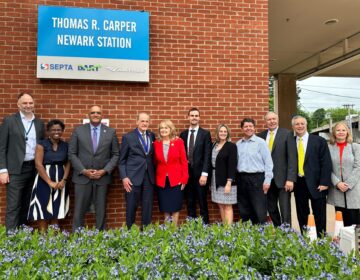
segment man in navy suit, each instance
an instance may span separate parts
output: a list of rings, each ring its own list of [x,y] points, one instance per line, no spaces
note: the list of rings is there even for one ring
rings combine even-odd
[[[296,148],[293,135],[289,130],[278,127],[278,115],[273,112],[268,112],[265,117],[266,125],[268,129],[258,134],[258,136],[266,141],[271,153],[274,166],[273,171],[274,176],[271,182],[270,188],[267,193],[267,208],[273,223],[275,226],[279,226],[284,223],[291,225],[291,206],[290,199],[297,176],[297,165]]]
[[[123,136],[120,150],[119,169],[120,175],[126,194],[126,224],[129,229],[135,223],[136,213],[138,202],[141,198],[142,214],[142,227],[151,224],[153,203],[154,174],[153,155],[153,142],[155,139],[155,135],[148,131],[150,118],[148,114],[144,113],[139,113],[137,117],[137,128]]]
[[[185,188],[185,192],[187,199],[187,208],[189,217],[196,218],[196,200],[198,200],[200,208],[200,214],[205,224],[209,224],[209,218],[207,200],[207,190],[208,176],[210,172],[211,150],[211,137],[210,132],[200,127],[199,128],[200,114],[198,108],[191,108],[188,112],[188,116],[190,124],[189,129],[182,132],[180,136],[184,142],[187,153],[189,176],[188,183]]]
[[[15,229],[26,222],[27,218],[27,213],[29,206],[31,192],[36,172],[34,163],[36,143],[40,140],[44,138],[44,123],[34,116],[34,101],[31,94],[24,92],[19,94],[17,105],[20,111],[15,114],[5,118],[0,130],[0,184],[6,184],[6,219],[5,223],[7,232],[11,231]]]
[[[328,190],[328,188],[331,184],[331,178],[332,166],[329,149],[326,141],[324,138],[307,133],[307,122],[305,118],[301,116],[294,116],[292,120],[292,126],[296,135],[296,140],[298,164],[298,176],[294,188],[294,192],[296,203],[297,215],[301,232],[307,224],[308,215],[310,214],[309,201],[310,200],[313,213],[315,218],[315,222],[318,236],[326,233],[326,197]]]

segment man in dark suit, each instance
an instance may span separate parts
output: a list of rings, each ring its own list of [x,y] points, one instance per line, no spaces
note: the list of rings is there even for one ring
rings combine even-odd
[[[307,223],[308,216],[310,212],[309,205],[309,200],[311,201],[311,205],[314,216],[318,236],[326,233],[326,197],[328,188],[331,184],[331,178],[332,166],[329,149],[326,141],[324,138],[307,133],[307,122],[305,118],[301,116],[294,116],[292,120],[292,126],[296,135],[296,140],[298,164],[298,176],[294,188],[294,192],[295,196],[297,213],[299,225],[302,232]]]
[[[36,143],[44,137],[44,123],[34,116],[34,101],[32,95],[28,93],[19,93],[17,105],[20,111],[15,114],[7,117],[4,120],[0,130],[0,184],[6,184],[6,219],[5,223],[7,232],[14,230],[20,225],[25,224],[27,217],[27,213],[29,206],[31,191],[35,176],[35,163],[34,163]]]
[[[278,127],[278,115],[273,112],[268,112],[265,117],[266,124],[268,129],[258,134],[258,136],[266,141],[271,153],[274,166],[273,171],[274,176],[271,182],[270,188],[267,193],[267,208],[273,223],[275,226],[279,226],[284,223],[291,225],[291,205],[290,201],[291,195],[297,176],[297,162],[295,141],[291,132],[286,129]],[[280,212],[279,210],[278,203],[280,207]]]
[[[187,206],[188,216],[192,218],[196,218],[196,199],[198,199],[200,208],[200,214],[205,224],[209,224],[209,218],[207,202],[207,190],[208,176],[210,171],[211,151],[211,137],[210,132],[199,127],[200,113],[197,108],[192,108],[188,111],[188,115],[190,126],[188,130],[183,131],[180,135],[184,142],[187,153],[187,157],[189,166],[189,179],[185,191],[187,199]]]
[[[129,229],[135,222],[137,206],[140,199],[142,200],[141,206],[142,208],[142,226],[150,225],[152,217],[154,180],[153,149],[153,143],[155,139],[155,135],[148,131],[150,118],[148,114],[144,113],[139,113],[137,117],[137,128],[127,134],[123,135],[120,152],[119,167],[120,175],[126,194],[126,224]]]
[[[77,127],[72,134],[69,144],[69,158],[72,164],[73,170],[72,181],[75,185],[75,203],[73,227],[74,230],[84,226],[84,217],[91,203],[94,203],[96,219],[96,228],[102,231],[105,227],[106,207],[106,199],[108,186],[111,182],[112,178],[111,173],[117,164],[119,156],[119,145],[115,130],[101,123],[102,117],[102,112],[100,106],[91,106],[89,114],[90,123]]]

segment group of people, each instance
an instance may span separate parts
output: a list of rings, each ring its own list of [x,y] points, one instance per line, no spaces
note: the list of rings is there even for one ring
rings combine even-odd
[[[220,124],[215,130],[215,140],[212,144],[210,132],[200,127],[200,110],[192,107],[188,112],[189,128],[178,135],[173,122],[166,120],[160,122],[156,135],[149,130],[150,116],[146,113],[139,113],[136,120],[137,126],[134,130],[123,135],[120,146],[115,130],[102,123],[102,111],[100,106],[92,106],[88,114],[90,122],[75,128],[68,144],[60,139],[65,128],[63,121],[55,119],[48,122],[45,130],[44,123],[34,116],[34,100],[30,93],[21,93],[18,97],[19,112],[4,119],[0,129],[0,184],[6,184],[6,228],[8,232],[29,221],[38,221],[40,229],[45,231],[49,225],[65,217],[69,209],[69,194],[67,184],[71,174],[75,196],[73,230],[83,227],[86,212],[91,208],[95,208],[96,228],[102,231],[106,226],[106,201],[108,187],[112,180],[112,172],[117,166],[125,190],[126,206],[126,224],[129,229],[135,222],[137,207],[141,205],[141,226],[149,225],[152,219],[153,193],[157,192],[160,212],[164,213],[164,219],[177,224],[185,197],[188,217],[197,218],[196,207],[198,202],[202,220],[205,224],[209,223],[207,199],[208,186],[210,186],[212,202],[218,204],[222,222],[230,225],[233,221],[233,205],[237,203],[241,220],[255,223],[266,223],[268,212],[274,225],[279,226],[284,223],[291,224],[290,192],[294,192],[298,221],[302,231],[306,225],[310,213],[309,200],[315,219],[318,235],[326,233],[326,202],[333,204],[337,211],[342,211],[345,225],[360,224],[360,146],[352,142],[351,133],[345,122],[337,123],[333,129],[330,144],[323,138],[308,133],[306,119],[295,115],[292,120],[293,131],[278,127],[278,114],[270,112],[265,115],[266,130],[255,135],[255,120],[245,117],[240,124],[244,136],[235,144],[231,142],[231,133],[227,124]]]

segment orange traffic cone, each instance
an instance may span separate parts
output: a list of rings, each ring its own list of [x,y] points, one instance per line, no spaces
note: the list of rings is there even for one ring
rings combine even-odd
[[[341,228],[345,227],[344,226],[342,212],[340,211],[336,211],[336,215],[335,226],[334,231],[333,240],[339,240],[340,232]]]
[[[310,239],[310,241],[313,241],[317,239],[317,235],[315,223],[314,216],[315,215],[311,214],[309,215],[308,216],[308,224],[307,222],[308,235]]]

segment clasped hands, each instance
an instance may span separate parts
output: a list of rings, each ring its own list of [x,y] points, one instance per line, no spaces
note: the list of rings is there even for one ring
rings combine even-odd
[[[93,180],[97,180],[99,179],[106,174],[106,171],[102,169],[100,170],[90,169],[86,169],[81,173],[86,176],[90,179]]]

